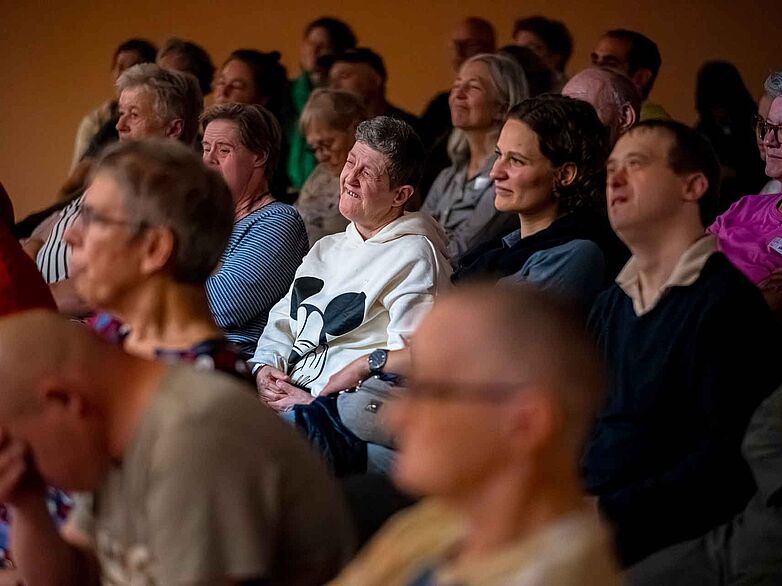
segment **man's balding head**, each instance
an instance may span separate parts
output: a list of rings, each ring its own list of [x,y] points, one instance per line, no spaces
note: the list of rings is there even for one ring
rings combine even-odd
[[[577,74],[566,83],[561,94],[590,103],[595,109],[601,121],[609,130],[610,144],[614,145],[618,139],[622,135],[635,125],[640,118],[641,97],[636,87],[630,79],[621,73],[607,69],[594,67],[586,69]]]
[[[141,360],[131,357],[99,338],[84,326],[70,321],[56,313],[38,310],[13,315],[0,320],[0,378],[3,382],[0,392],[0,425],[13,437],[27,444],[36,467],[47,482],[60,488],[74,490],[92,490],[97,486],[111,462],[111,457],[106,417],[107,405],[114,402],[129,384],[129,373],[122,367]]]
[[[392,409],[391,424],[398,437],[399,453],[395,476],[402,487],[417,493],[447,495],[453,491],[466,491],[507,466],[536,465],[544,453],[550,455],[552,450],[567,460],[555,464],[569,469],[575,466],[581,444],[599,404],[603,384],[600,362],[581,321],[562,301],[527,285],[511,289],[489,287],[467,288],[439,301],[418,329],[412,343],[413,366],[409,394]]]

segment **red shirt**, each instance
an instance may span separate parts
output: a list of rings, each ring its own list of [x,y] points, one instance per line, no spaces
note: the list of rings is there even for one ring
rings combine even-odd
[[[35,263],[24,251],[9,229],[4,223],[0,222],[0,316],[24,310],[39,308],[51,309],[56,311],[57,307],[47,285],[40,274]]]

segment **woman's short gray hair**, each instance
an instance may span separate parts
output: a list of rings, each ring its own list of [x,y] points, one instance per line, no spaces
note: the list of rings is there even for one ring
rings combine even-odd
[[[353,131],[359,123],[367,118],[367,110],[361,98],[347,91],[321,88],[314,91],[310,96],[301,113],[299,123],[301,131],[304,135],[312,123],[316,119],[324,123],[330,128],[341,131]]]
[[[495,92],[495,101],[499,106],[500,114],[494,130],[498,137],[505,116],[511,107],[529,97],[529,86],[524,71],[516,60],[503,54],[492,54],[484,53],[472,57],[465,62],[462,67],[469,63],[478,62],[486,65],[493,83]],[[453,164],[458,165],[466,163],[470,156],[469,145],[463,131],[457,128],[453,130],[448,142],[448,152]]]
[[[180,118],[183,122],[182,132],[179,139],[186,144],[190,145],[194,144],[198,131],[198,118],[203,108],[203,98],[198,81],[192,74],[165,70],[152,63],[142,63],[129,68],[122,73],[117,80],[116,86],[120,92],[130,89],[141,87],[153,97],[153,107],[161,122],[167,123]]]
[[[121,142],[106,148],[93,170],[92,176],[107,174],[118,184],[128,216],[141,227],[165,226],[171,230],[176,239],[174,251],[167,268],[175,282],[197,285],[203,285],[216,267],[228,242],[233,227],[234,207],[232,195],[221,175],[205,166],[195,151],[174,140],[153,140]]]
[[[356,132],[356,142],[359,142],[384,155],[391,190],[406,185],[417,187],[422,175],[425,151],[422,141],[411,126],[407,123],[401,120],[385,116],[379,116],[359,123]]]
[[[269,181],[273,176],[280,158],[282,135],[280,125],[275,116],[263,106],[255,104],[249,104],[227,103],[213,106],[203,113],[201,120],[204,130],[212,122],[216,120],[229,120],[236,124],[239,132],[242,145],[253,153],[266,156],[264,171],[265,176]]]
[[[770,97],[775,98],[782,97],[782,71],[777,71],[769,75],[764,84],[764,92]]]

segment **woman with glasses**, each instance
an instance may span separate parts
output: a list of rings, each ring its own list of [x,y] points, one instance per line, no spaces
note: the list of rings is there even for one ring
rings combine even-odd
[[[777,193],[754,195],[747,195],[736,202],[706,230],[717,237],[720,249],[749,279],[760,287],[773,309],[782,309],[782,194],[778,188]],[[765,89],[770,101],[767,117],[758,117],[756,128],[758,139],[765,154],[765,174],[773,180],[782,180],[782,72],[776,72],[766,80]]]
[[[311,247],[324,236],[344,231],[350,222],[339,213],[339,176],[355,141],[355,132],[358,124],[366,118],[366,110],[361,100],[352,93],[338,90],[318,89],[312,93],[303,110],[300,119],[301,131],[319,163],[302,187],[296,206],[305,223]]]
[[[77,292],[98,312],[91,322],[97,331],[135,355],[178,361],[182,360],[244,376],[247,371],[237,349],[230,344],[214,321],[208,305],[204,284],[217,265],[231,233],[234,209],[230,192],[218,174],[205,169],[195,151],[172,141],[123,142],[109,149],[97,164],[91,184],[83,199],[79,218],[66,230],[65,239],[72,248],[72,275]]]

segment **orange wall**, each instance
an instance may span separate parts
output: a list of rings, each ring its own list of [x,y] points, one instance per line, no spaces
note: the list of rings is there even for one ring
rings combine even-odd
[[[196,0],[115,2],[74,0],[49,3],[0,1],[0,178],[14,199],[18,217],[51,201],[69,169],[75,129],[82,115],[113,94],[108,62],[116,43],[131,36],[143,36],[159,43],[171,34],[192,39],[206,47],[218,65],[234,48],[280,49],[290,73],[296,75],[298,47],[303,24],[325,13],[342,18],[353,24],[361,43],[372,47],[384,55],[389,73],[389,96],[394,103],[418,112],[435,92],[448,86],[451,75],[448,63],[448,33],[460,18],[474,14],[490,19],[498,29],[500,43],[508,43],[514,18],[538,13],[564,20],[574,35],[576,47],[570,66],[571,74],[586,65],[594,41],[603,30],[621,26],[642,31],[659,42],[664,63],[653,98],[666,106],[673,115],[691,123],[694,119],[693,100],[695,72],[705,59],[728,59],[737,64],[753,93],[758,93],[765,76],[773,69],[782,69],[782,11],[777,0],[656,0],[580,2],[561,0],[461,0],[457,3],[444,0],[343,0],[337,4],[307,0]]]

